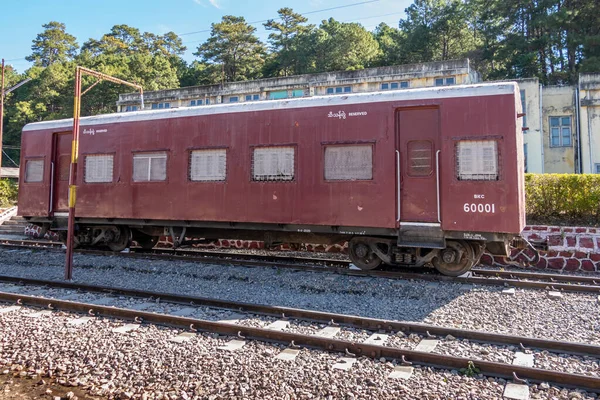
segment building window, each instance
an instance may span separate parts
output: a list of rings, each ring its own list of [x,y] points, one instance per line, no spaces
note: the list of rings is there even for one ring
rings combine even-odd
[[[195,100],[191,100],[190,102],[190,106],[199,106],[203,104],[203,100],[199,99]]]
[[[524,172],[527,173],[528,171],[528,157],[527,159],[528,146],[526,142],[523,146],[524,146]]]
[[[409,82],[407,81],[402,81],[400,82],[382,83],[381,86],[381,90],[385,90],[392,89],[390,90],[404,89],[409,87]]]
[[[126,110],[124,111],[128,112],[137,111],[138,109],[138,107],[134,105],[135,106],[132,106],[128,105],[127,107],[126,105]]]
[[[305,92],[304,91],[303,89],[297,89],[292,91],[292,97],[304,97]]]
[[[208,105],[212,104],[211,103],[209,98],[206,98],[205,100],[205,104]]]
[[[327,94],[335,94],[352,93],[352,87],[350,86],[343,86],[345,87],[340,86],[338,87],[327,88],[326,91]]]
[[[224,181],[226,177],[226,149],[206,149],[202,150],[194,150],[190,152],[189,179],[192,181]]]
[[[431,175],[433,171],[433,142],[426,140],[414,140],[407,143],[408,167],[408,176],[415,177],[422,177]]]
[[[269,93],[269,99],[273,100],[282,99],[288,98],[288,94],[287,90],[283,90],[281,91],[274,91]]]
[[[85,170],[84,181],[87,183],[105,183],[113,181],[113,154],[102,154],[100,155],[89,155],[85,156]]]
[[[41,182],[43,181],[44,165],[44,159],[33,159],[31,160],[27,160],[25,170],[25,182],[30,183]]]
[[[457,148],[458,180],[499,180],[498,165],[498,157],[497,142],[494,140],[484,140],[482,141],[458,141]]]
[[[238,96],[230,96],[229,98],[229,102],[231,103],[238,102],[239,98]]]
[[[292,181],[294,178],[294,169],[295,147],[289,146],[275,146],[273,147],[262,147],[254,148],[252,162],[252,176],[254,181]]]
[[[133,155],[133,181],[136,182],[161,181],[166,181],[167,152],[156,152],[154,153],[138,153]]]
[[[169,109],[170,107],[170,103],[153,103],[151,107],[151,109]]]
[[[455,78],[453,77],[449,77],[447,78],[436,78],[435,81],[435,86],[438,86],[451,85],[455,84]]]
[[[373,145],[336,145],[326,146],[324,156],[324,174],[325,180],[331,181],[342,180],[352,181],[357,180],[372,180],[373,174],[373,166],[372,162],[373,156]]]
[[[567,147],[571,146],[571,116],[562,116],[560,117],[549,117],[550,121],[550,125],[551,147]]]
[[[595,166],[595,172],[596,174],[600,174],[600,163],[596,163]]]
[[[524,128],[528,126],[527,124],[526,105],[526,91],[524,90],[520,90],[521,103],[522,105],[523,120],[522,119],[523,124],[522,124]]]

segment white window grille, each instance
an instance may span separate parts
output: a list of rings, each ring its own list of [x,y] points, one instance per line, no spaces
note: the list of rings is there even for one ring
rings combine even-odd
[[[372,172],[373,168],[372,161],[372,145],[331,145],[325,147],[325,161],[324,165],[325,169],[324,174],[326,180],[371,180],[373,176]]]
[[[486,140],[482,141],[462,141],[458,142],[457,150],[458,176],[458,180],[498,180],[499,176],[498,169],[498,157],[497,142],[493,140]]]
[[[258,181],[290,181],[294,179],[294,164],[295,148],[290,146],[278,146],[276,147],[263,147],[255,148],[253,152],[253,163],[252,168],[253,180]]]
[[[84,179],[86,183],[104,183],[113,181],[113,165],[114,155],[101,154],[103,155],[87,155],[85,158],[85,175]]]
[[[44,160],[41,159],[37,160],[27,160],[26,165],[25,178],[25,182],[29,182],[33,183],[38,182],[42,182],[43,180],[44,164]]]
[[[226,149],[206,149],[204,150],[193,150],[190,154],[190,166],[189,177],[191,181],[224,181],[226,176]]]
[[[155,153],[142,153],[134,154],[133,159],[133,181],[137,182],[154,181],[162,181],[166,180],[166,172],[167,156],[166,152],[159,152]]]

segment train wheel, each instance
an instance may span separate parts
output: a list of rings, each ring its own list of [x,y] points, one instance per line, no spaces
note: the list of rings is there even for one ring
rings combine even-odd
[[[354,239],[349,242],[349,255],[352,263],[362,270],[371,270],[376,268],[380,266],[382,261],[370,248],[369,244],[359,239]]]
[[[120,252],[129,246],[130,243],[131,233],[128,227],[118,227],[118,235],[116,235],[112,241],[107,244],[110,250],[116,252]]]
[[[157,236],[151,236],[143,234],[138,234],[134,236],[134,239],[142,249],[149,250],[153,248],[158,243],[159,237]]]
[[[435,268],[441,273],[448,276],[459,276],[465,273],[471,269],[475,262],[473,248],[467,243],[463,241],[449,241],[446,248],[440,251],[438,255],[432,261]]]

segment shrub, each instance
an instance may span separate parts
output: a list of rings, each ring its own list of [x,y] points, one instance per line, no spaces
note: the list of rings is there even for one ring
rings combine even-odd
[[[526,210],[528,221],[532,220],[538,223],[574,223],[595,224],[600,222],[600,175],[592,174],[525,174]]]
[[[6,179],[2,179],[4,180],[0,180],[0,206],[3,207],[12,206],[16,204],[17,200],[17,185],[13,181]]]

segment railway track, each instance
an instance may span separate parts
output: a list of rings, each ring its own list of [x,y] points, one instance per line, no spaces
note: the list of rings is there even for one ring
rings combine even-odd
[[[207,263],[254,267],[270,267],[319,272],[324,272],[355,276],[410,280],[421,280],[510,287],[573,292],[600,293],[600,277],[591,276],[544,273],[521,271],[475,268],[467,276],[455,277],[443,276],[431,270],[422,269],[418,272],[410,272],[405,269],[401,270],[385,270],[363,271],[350,268],[350,261],[319,258],[286,256],[282,255],[261,255],[245,253],[234,253],[219,251],[192,250],[186,249],[158,249],[146,250],[139,248],[134,248],[128,253],[116,253],[108,251],[83,249],[77,250],[81,254],[138,258],[149,258],[167,260],[178,260],[195,261]],[[52,251],[62,251],[63,243],[31,240],[12,240],[0,239],[0,246],[21,249],[42,249]]]
[[[467,330],[415,323],[411,323],[256,304],[232,302],[222,300],[143,291],[60,282],[0,277],[4,285],[1,290],[7,290],[6,283],[20,285],[11,287],[13,292],[0,291],[0,301],[8,303],[53,310],[81,313],[87,316],[115,318],[140,324],[146,323],[176,327],[192,332],[201,331],[234,337],[236,341],[254,340],[287,345],[289,351],[296,352],[303,347],[332,352],[343,353],[351,358],[366,357],[377,359],[395,360],[405,369],[414,364],[446,369],[463,370],[475,367],[482,375],[510,379],[518,383],[543,382],[600,393],[600,377],[537,368],[528,366],[441,354],[417,347],[413,350],[384,344],[387,337],[400,332],[422,336],[421,342],[437,342],[436,338],[453,337],[498,346],[513,346],[524,352],[534,348],[556,353],[600,358],[600,346]],[[59,288],[75,292],[95,293],[99,296],[109,296],[117,301],[125,297],[134,298],[144,301],[160,299],[160,303],[169,303],[186,307],[187,314],[173,315],[136,309],[132,306],[125,307],[51,297],[43,290]],[[190,307],[223,309],[252,316],[265,316],[277,321],[265,327],[248,326],[238,322],[225,322],[191,317]],[[338,332],[342,327],[363,330],[373,335],[365,341],[339,339],[342,334],[332,335],[306,334],[287,327],[290,321],[316,323]],[[19,292],[31,291],[33,295]],[[271,327],[278,324],[279,328]],[[377,337],[381,344],[377,344]]]

